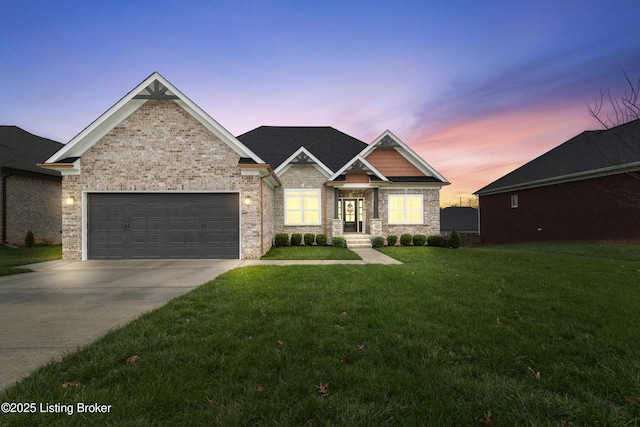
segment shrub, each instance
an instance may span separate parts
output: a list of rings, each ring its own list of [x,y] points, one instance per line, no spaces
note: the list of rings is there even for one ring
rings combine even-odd
[[[402,246],[408,246],[411,244],[412,240],[412,235],[410,234],[402,234],[400,238],[400,242]]]
[[[301,233],[293,233],[291,236],[291,246],[300,246],[302,242],[303,237]]]
[[[315,234],[311,233],[305,233],[303,238],[305,246],[312,246],[315,240]]]
[[[384,238],[377,236],[379,237],[374,237],[372,240],[372,247],[375,248],[383,247],[385,242]]]
[[[433,236],[429,236],[427,239],[427,244],[428,246],[441,247],[443,243],[444,240],[442,236],[434,235]]]
[[[449,245],[453,248],[459,248],[461,243],[460,241],[460,237],[458,233],[455,229],[453,229],[449,239]]]
[[[337,247],[346,248],[346,241],[344,237],[339,237],[339,236],[333,238],[333,246]]]
[[[318,234],[316,237],[316,244],[319,246],[325,246],[327,243],[327,236],[324,234]]]
[[[389,235],[391,236],[387,236],[387,245],[390,246],[395,246],[397,241],[397,236],[395,235]]]
[[[426,244],[427,238],[425,235],[414,235],[412,239],[413,245],[416,246],[423,246]]]
[[[289,246],[289,235],[286,233],[279,233],[275,235],[275,245],[276,247],[280,247]]]
[[[32,231],[30,230],[28,230],[24,242],[25,240],[25,246],[28,247],[33,247],[35,243],[34,235]]]

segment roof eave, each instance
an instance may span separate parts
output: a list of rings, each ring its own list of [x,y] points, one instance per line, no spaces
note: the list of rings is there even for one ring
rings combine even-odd
[[[582,172],[526,182],[487,190],[481,189],[473,193],[474,195],[481,196],[497,194],[512,191],[521,190],[545,186],[595,178],[620,174],[640,170],[640,161],[620,166],[615,166]]]

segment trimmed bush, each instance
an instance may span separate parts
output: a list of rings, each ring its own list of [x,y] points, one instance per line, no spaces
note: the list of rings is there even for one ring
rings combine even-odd
[[[449,239],[449,245],[453,248],[459,248],[461,243],[459,233],[454,229],[453,229]]]
[[[425,245],[427,241],[427,237],[424,235],[414,235],[412,239],[413,245],[416,246],[423,246]]]
[[[372,247],[375,248],[383,247],[385,242],[384,238],[382,237],[374,237],[372,240]]]
[[[293,233],[291,236],[291,246],[300,246],[302,242],[303,237],[301,233]]]
[[[303,238],[305,246],[312,246],[315,240],[315,234],[309,233],[305,233]]]
[[[339,236],[333,238],[333,246],[337,247],[346,248],[346,241],[344,237],[339,237]]]
[[[30,230],[28,230],[24,242],[25,240],[25,246],[28,247],[32,247],[35,245],[35,241],[33,232]]]
[[[316,244],[319,246],[325,246],[327,243],[327,236],[324,234],[318,234],[316,237]]]
[[[427,239],[427,244],[428,246],[441,247],[443,243],[444,240],[442,236],[434,235],[432,236],[428,236]]]
[[[280,247],[289,246],[289,235],[286,233],[279,233],[275,235],[275,240],[274,242],[276,247]]]
[[[403,246],[407,246],[411,245],[412,239],[412,235],[410,234],[402,234],[400,240],[401,245]]]
[[[391,236],[387,236],[387,245],[390,246],[395,246],[397,242],[397,236],[395,235],[389,235]]]

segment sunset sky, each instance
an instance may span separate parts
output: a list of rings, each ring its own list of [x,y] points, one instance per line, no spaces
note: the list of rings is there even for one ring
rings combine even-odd
[[[603,90],[622,95],[626,89],[625,72],[636,81],[640,76],[640,0],[437,1],[166,1],[54,1],[24,0],[3,2],[0,18],[0,125],[16,125],[35,134],[66,143],[155,70],[165,77],[235,136],[262,125],[331,126],[369,143],[388,128],[453,183],[442,190],[442,204],[469,203],[473,192],[584,130],[601,128],[586,111]]]

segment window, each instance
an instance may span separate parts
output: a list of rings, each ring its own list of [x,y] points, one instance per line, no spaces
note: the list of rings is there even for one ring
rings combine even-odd
[[[423,224],[423,195],[388,195],[388,202],[389,224]]]
[[[321,225],[320,208],[320,189],[289,189],[285,191],[285,225]]]
[[[518,206],[518,195],[512,195],[511,198],[511,208],[517,208]]]

